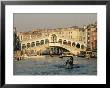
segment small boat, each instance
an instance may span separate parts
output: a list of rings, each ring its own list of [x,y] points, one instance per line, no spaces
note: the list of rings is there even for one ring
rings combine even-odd
[[[65,65],[67,66],[65,67],[69,69],[73,68],[73,61],[70,57],[70,59],[66,61]]]

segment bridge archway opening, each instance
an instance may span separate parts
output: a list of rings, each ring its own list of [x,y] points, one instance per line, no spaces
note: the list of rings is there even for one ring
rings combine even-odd
[[[51,43],[57,43],[57,37],[54,33],[52,36],[51,34]]]
[[[68,45],[71,46],[71,41],[68,41]]]
[[[80,48],[80,44],[78,42],[76,45],[77,48]]]
[[[41,40],[40,43],[42,46],[44,44],[44,40]]]
[[[67,41],[65,40],[64,39],[63,44],[67,45]]]
[[[73,48],[75,46],[75,42],[73,42],[72,44]]]
[[[58,43],[62,44],[62,39],[60,39],[59,38]]]
[[[30,48],[31,47],[30,43],[27,43],[27,48]]]
[[[35,46],[35,42],[32,42],[31,45],[31,47],[34,47]]]
[[[56,46],[52,47],[50,47],[49,51],[50,49],[50,54],[55,55],[61,55],[65,52],[70,52],[70,51],[62,47]]]
[[[36,46],[40,45],[39,41],[36,41]]]
[[[56,46],[51,46],[49,47],[45,48],[47,49],[42,50],[42,55],[61,55],[66,52],[71,52],[69,50],[62,47]]]

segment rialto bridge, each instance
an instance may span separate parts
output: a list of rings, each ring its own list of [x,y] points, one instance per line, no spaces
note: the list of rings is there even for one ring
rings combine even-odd
[[[34,39],[24,40],[26,41],[21,41],[21,50],[28,51],[26,52],[33,51],[35,53],[36,52],[37,54],[40,50],[41,52],[47,49],[49,49],[53,51],[55,51],[55,50],[59,52],[63,52],[59,49],[62,48],[63,48],[67,50],[76,55],[78,53],[81,51],[85,51],[86,50],[86,46],[83,42],[79,41],[73,41],[73,40],[61,37],[59,37],[59,36],[55,34],[51,34],[51,35],[48,36],[50,37],[42,37]]]

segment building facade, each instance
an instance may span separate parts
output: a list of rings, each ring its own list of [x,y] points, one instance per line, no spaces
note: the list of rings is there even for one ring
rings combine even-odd
[[[95,24],[91,24],[87,26],[87,49],[92,50],[97,49],[97,25]]]

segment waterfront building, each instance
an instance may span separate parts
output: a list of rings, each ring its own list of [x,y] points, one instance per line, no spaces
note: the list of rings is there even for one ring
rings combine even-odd
[[[87,49],[94,50],[92,49],[97,49],[97,25],[95,24],[91,24],[87,26]]]

